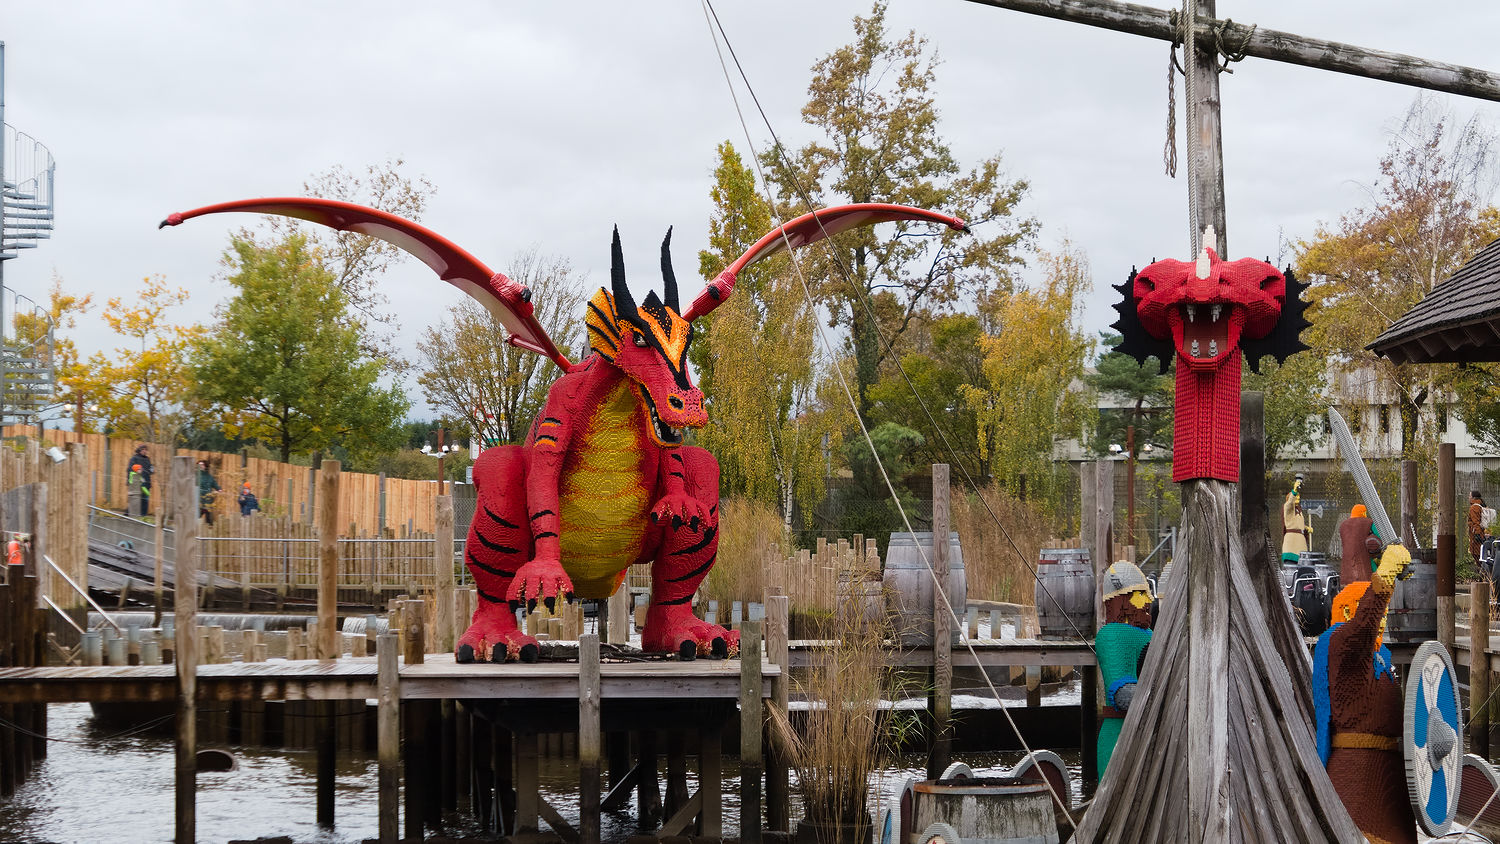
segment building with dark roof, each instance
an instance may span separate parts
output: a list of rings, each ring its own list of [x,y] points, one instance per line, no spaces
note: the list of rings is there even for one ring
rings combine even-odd
[[[1367,348],[1400,364],[1411,363],[1500,361],[1500,239],[1484,248],[1397,320]]]

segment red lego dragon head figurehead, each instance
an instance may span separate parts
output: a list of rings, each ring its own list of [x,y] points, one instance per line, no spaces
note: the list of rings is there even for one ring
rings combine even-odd
[[[1303,315],[1307,305],[1300,296],[1305,287],[1288,271],[1280,272],[1267,262],[1251,259],[1224,261],[1207,245],[1196,261],[1156,260],[1117,287],[1125,300],[1115,306],[1121,317],[1113,326],[1123,335],[1117,351],[1131,355],[1144,364],[1152,356],[1163,364],[1176,355],[1176,412],[1174,420],[1174,481],[1208,477],[1237,483],[1239,473],[1240,351],[1244,352],[1251,368],[1258,372],[1261,357],[1271,355],[1283,363],[1288,356],[1307,347],[1299,340],[1300,331],[1309,324]]]
[[[694,386],[687,368],[687,351],[693,336],[692,325],[680,315],[677,285],[670,259],[670,228],[661,248],[664,302],[652,290],[638,307],[626,286],[619,232],[615,229],[612,246],[611,290],[599,289],[590,299],[585,318],[591,349],[624,371],[634,392],[648,410],[652,424],[649,434],[658,445],[669,446],[682,443],[681,427],[700,428],[707,423],[703,392]]]

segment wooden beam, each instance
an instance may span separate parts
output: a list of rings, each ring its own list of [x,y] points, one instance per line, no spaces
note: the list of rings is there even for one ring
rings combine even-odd
[[[337,587],[339,563],[337,542],[338,536],[338,514],[341,462],[325,459],[321,466],[318,483],[318,582],[317,601],[318,635],[314,643],[317,658],[321,660],[333,660],[339,657],[341,633],[336,623],[337,603]]]
[[[1227,47],[1241,49],[1248,56],[1493,101],[1500,101],[1500,75],[1479,69],[1428,60],[1412,56],[1297,35],[1257,26],[1252,33],[1249,25],[1199,18],[1194,37],[1206,47],[1215,44],[1215,29],[1222,24],[1226,26],[1222,41]],[[1160,40],[1175,40],[1170,10],[1110,0],[969,0],[969,2],[1062,20]]]
[[[740,786],[741,794],[740,827],[742,844],[761,844],[762,775],[764,767],[762,753],[764,707],[762,697],[762,622],[758,620],[742,621],[740,651],[742,692],[740,699]]]
[[[178,844],[193,844],[196,840],[195,796],[196,788],[196,681],[197,659],[196,625],[198,544],[198,492],[193,462],[190,456],[173,457],[173,496],[176,505],[175,530],[175,561],[176,585],[174,598],[175,650],[175,671],[177,683],[176,742],[176,810],[175,839]]]
[[[1473,660],[1471,655],[1471,666],[1469,674],[1469,735],[1470,751],[1488,760],[1490,748],[1490,731],[1489,702],[1491,683],[1491,672],[1482,668],[1474,668],[1472,664],[1484,664],[1484,659]],[[1490,635],[1490,582],[1483,578],[1471,584],[1470,613],[1470,654],[1483,654],[1488,651]]]
[[[589,633],[579,637],[578,705],[579,709],[578,744],[578,761],[580,796],[580,815],[579,840],[584,844],[598,844],[600,839],[600,767],[601,745],[600,704],[600,654],[597,634]]]
[[[936,585],[933,591],[933,691],[930,697],[930,709],[933,719],[931,744],[927,767],[928,779],[937,779],[950,763],[952,746],[951,701],[953,679],[951,654],[953,622],[952,596],[950,592],[949,559],[949,466],[945,464],[932,464],[933,488],[931,566]]]

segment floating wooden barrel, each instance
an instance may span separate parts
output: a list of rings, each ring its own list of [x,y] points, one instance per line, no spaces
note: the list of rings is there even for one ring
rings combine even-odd
[[[1389,605],[1387,623],[1387,634],[1393,642],[1420,642],[1435,639],[1437,628],[1436,595],[1436,549],[1417,549],[1413,554],[1410,576],[1404,580],[1397,580]]]
[[[926,559],[931,557],[932,537],[930,530],[912,533],[891,533],[884,569],[883,581],[890,598],[900,641],[905,646],[931,645],[933,638],[933,578]],[[967,599],[965,574],[959,535],[955,530],[950,533],[948,561],[949,569],[949,599],[961,622],[964,616]],[[960,623],[953,626],[952,641],[956,643],[959,638]]]
[[[925,830],[937,823],[950,825],[964,844],[971,842],[1025,844],[1057,844],[1059,837],[1053,813],[1053,803],[1045,784],[1012,777],[1000,778],[969,778],[950,780],[921,781],[914,785],[914,829]]]
[[[1095,580],[1088,549],[1043,549],[1040,553],[1035,593],[1040,638],[1090,638],[1094,632]]]

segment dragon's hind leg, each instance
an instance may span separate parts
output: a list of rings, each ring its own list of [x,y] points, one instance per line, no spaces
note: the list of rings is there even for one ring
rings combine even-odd
[[[525,453],[519,446],[501,446],[481,453],[474,467],[477,501],[476,511],[469,530],[465,558],[477,590],[477,605],[471,624],[457,642],[456,659],[461,664],[483,659],[501,663],[507,659],[535,662],[539,654],[538,640],[524,634],[518,627],[514,611],[504,598],[519,567],[530,558],[532,541],[525,511],[525,481],[527,466]]]
[[[718,542],[718,508],[719,468],[711,454],[702,448],[684,447],[674,450],[680,456],[687,494],[701,503],[707,514],[707,519],[660,519],[657,529],[663,532],[652,566],[652,595],[642,636],[642,648],[648,651],[676,653],[686,660],[700,655],[711,655],[722,658],[738,652],[739,633],[703,621],[692,615],[691,598],[715,561]]]

